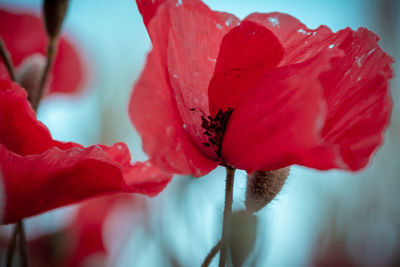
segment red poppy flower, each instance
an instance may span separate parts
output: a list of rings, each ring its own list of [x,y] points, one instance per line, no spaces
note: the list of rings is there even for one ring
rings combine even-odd
[[[0,34],[11,55],[14,64],[19,68],[32,56],[36,54],[44,55],[47,43],[47,37],[42,20],[34,15],[23,13],[19,13],[0,9]],[[61,36],[59,40],[56,56],[49,85],[50,92],[72,93],[77,91],[82,88],[83,78],[85,74],[82,60],[79,56],[76,47],[66,38]],[[8,78],[8,73],[2,61],[0,59],[0,78]]]
[[[149,162],[130,164],[130,152],[124,143],[118,143],[112,146],[95,145],[85,148],[75,143],[65,143],[53,140],[49,131],[36,117],[35,113],[28,101],[26,91],[18,85],[7,80],[0,80],[0,168],[3,173],[5,197],[5,211],[3,215],[3,223],[10,223],[52,209],[73,203],[91,197],[119,192],[135,192],[153,196],[160,192],[170,180],[170,175],[165,174]]]
[[[153,45],[144,70],[134,89],[130,104],[130,115],[133,123],[142,137],[144,150],[150,155],[151,159],[165,170],[185,174],[203,175],[220,164],[252,172],[273,170],[294,164],[298,164],[322,170],[336,168],[356,171],[366,166],[372,154],[381,143],[384,130],[387,126],[391,109],[388,81],[393,75],[390,65],[393,61],[377,44],[378,36],[364,28],[354,31],[349,28],[333,33],[326,25],[312,30],[290,15],[279,13],[253,13],[241,21],[232,14],[212,11],[200,1],[173,0],[157,2],[137,0],[137,4],[142,14]]]

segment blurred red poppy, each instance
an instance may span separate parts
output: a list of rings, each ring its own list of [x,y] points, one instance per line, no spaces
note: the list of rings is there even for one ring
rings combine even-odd
[[[120,192],[140,193],[153,196],[159,193],[169,181],[171,176],[166,174],[148,162],[131,164],[129,151],[125,143],[118,143],[111,146],[95,145],[85,148],[75,143],[65,143],[54,140],[46,126],[36,119],[36,115],[28,101],[26,91],[18,85],[8,80],[0,80],[0,167],[3,175],[5,196],[5,210],[3,216],[3,223],[9,223],[16,222],[24,218],[52,209],[74,203],[95,196]]]
[[[46,50],[47,37],[42,20],[36,16],[26,13],[20,13],[17,11],[0,9],[0,35],[11,55],[13,62],[18,69],[32,56],[37,54],[44,55]],[[61,36],[58,44],[56,56],[49,85],[50,93],[54,92],[71,93],[79,91],[83,86],[85,74],[84,63],[75,46],[70,40],[63,36]],[[2,61],[0,59],[0,78],[8,78],[8,73]]]
[[[85,201],[79,205],[76,213],[66,226],[55,232],[42,234],[36,237],[30,238],[28,235],[30,254],[31,265],[44,267],[49,266],[108,266],[113,263],[118,255],[118,250],[125,241],[127,236],[132,229],[132,225],[136,222],[136,215],[145,212],[143,202],[127,194],[118,194],[110,196],[95,198]],[[6,236],[0,235],[0,249],[6,249],[7,241]],[[108,238],[111,233],[113,238]]]
[[[232,14],[212,11],[200,1],[177,0],[163,1],[137,0],[153,45],[144,70],[134,89],[130,103],[130,115],[133,123],[142,137],[144,149],[155,163],[170,172],[200,176],[207,173],[219,164],[245,170],[249,172],[273,170],[294,164],[298,164],[322,170],[336,168],[356,171],[366,166],[373,153],[382,142],[383,132],[388,125],[391,108],[391,100],[388,81],[393,75],[390,64],[394,61],[377,45],[378,36],[364,28],[354,31],[349,28],[333,33],[326,25],[312,30],[290,15],[279,13],[253,13],[241,21]]]
[[[137,204],[131,196],[121,194],[111,196],[92,199],[83,203],[79,207],[78,213],[72,222],[63,232],[68,245],[65,251],[65,266],[87,266],[87,263],[95,261],[99,264],[106,266],[106,263],[111,264],[112,258],[112,251],[117,250],[126,239],[127,234],[132,228],[134,214],[143,213],[143,207]],[[106,235],[112,230],[112,240],[107,239]],[[111,240],[112,244],[106,242]],[[114,225],[116,221],[119,225]],[[122,218],[123,223],[119,222]],[[117,217],[122,215],[125,217]],[[142,201],[135,201],[140,203]]]

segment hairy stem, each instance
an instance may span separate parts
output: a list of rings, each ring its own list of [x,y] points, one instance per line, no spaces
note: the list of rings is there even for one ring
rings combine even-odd
[[[234,177],[235,169],[234,169],[230,167],[226,167],[226,173],[227,171],[226,180],[225,203],[224,211],[223,224],[221,243],[220,256],[219,263],[219,267],[225,267],[226,262],[226,258],[228,247],[228,243],[229,234],[228,236],[230,226],[230,222],[232,211],[233,193]]]
[[[1,57],[9,73],[11,80],[15,81],[15,72],[12,60],[10,54],[7,49],[4,43],[2,38],[0,36],[0,51]]]

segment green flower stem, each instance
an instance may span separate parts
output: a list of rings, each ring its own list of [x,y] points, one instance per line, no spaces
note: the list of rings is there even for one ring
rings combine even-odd
[[[228,247],[228,243],[230,223],[232,211],[233,194],[233,190],[234,180],[235,169],[234,169],[230,167],[226,167],[226,173],[227,171],[226,180],[225,203],[224,211],[223,224],[221,243],[220,256],[219,263],[219,267],[225,267],[226,262],[226,258]]]

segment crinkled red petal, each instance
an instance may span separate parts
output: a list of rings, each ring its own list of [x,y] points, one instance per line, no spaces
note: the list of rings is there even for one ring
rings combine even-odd
[[[212,148],[208,148],[203,145],[208,139],[201,126],[202,122],[201,115],[209,115],[208,87],[214,72],[215,65],[222,39],[227,32],[238,24],[239,20],[233,15],[213,11],[200,1],[183,1],[168,1],[158,7],[157,14],[150,22],[147,27],[153,46],[153,50],[159,51],[164,71],[179,113],[185,125],[185,131],[189,136],[193,144],[208,157],[213,158],[215,152]]]
[[[151,162],[131,164],[127,165],[126,162],[129,158],[129,152],[125,144],[118,143],[110,147],[101,146],[97,145],[82,149],[76,147],[66,150],[61,150],[54,147],[41,154],[22,156],[16,154],[6,149],[4,145],[0,145],[0,159],[4,182],[5,194],[5,211],[2,223],[11,223],[19,221],[23,218],[31,216],[56,208],[75,203],[85,199],[101,195],[122,192],[141,193],[153,196],[160,192],[170,180],[171,176],[162,172],[151,164]]]
[[[131,164],[130,152],[124,143],[118,143],[110,147],[97,145],[86,148],[74,143],[64,143],[53,140],[47,128],[38,120],[28,101],[26,92],[16,84],[6,80],[0,80],[0,167],[4,181],[6,207],[4,216],[3,223],[15,222],[21,219],[52,209],[74,203],[84,199],[100,195],[121,192],[135,192],[153,196],[160,192],[169,182],[171,175],[165,173],[153,166],[151,162]]]
[[[276,12],[271,13],[254,13],[249,15],[244,21],[251,21],[267,27],[278,39],[284,49],[283,59],[280,61],[279,66],[283,66],[303,62],[314,57],[329,47],[333,47],[342,42],[341,35],[336,35],[327,27],[323,25],[314,30],[308,28],[296,18],[287,14]]]
[[[148,56],[145,68],[138,82],[135,87],[130,101],[129,112],[131,119],[136,128],[142,137],[143,147],[144,150],[156,164],[167,171],[182,174],[191,174],[195,176],[202,176],[215,168],[217,164],[211,161],[201,154],[193,145],[184,130],[182,120],[177,110],[175,102],[172,96],[172,92],[168,84],[164,70],[159,57],[156,53],[156,51],[152,51]]]
[[[389,79],[394,75],[391,68],[392,58],[383,52],[377,43],[378,37],[367,29],[361,28],[355,32],[348,29],[340,31],[347,38],[338,46],[345,52],[345,56],[332,60],[332,70],[323,74],[321,78],[324,89],[324,94],[328,109],[326,120],[322,133],[326,145],[340,152],[342,162],[351,170],[358,170],[366,166],[373,153],[382,142],[384,131],[388,125],[392,106],[389,88]]]
[[[161,164],[166,170],[198,176],[203,175],[215,168],[217,164],[206,157],[215,153],[211,148],[208,155],[203,144],[207,139],[201,126],[201,117],[203,113],[208,114],[208,99],[207,95],[208,85],[213,73],[220,43],[225,33],[238,24],[238,19],[226,13],[213,12],[200,1],[167,1],[158,7],[157,14],[146,26],[153,44],[153,50],[149,56],[147,65],[139,82],[136,86],[131,100],[130,111],[132,119],[143,139],[143,145],[145,150],[157,164]],[[209,40],[206,42],[198,42],[205,39]]]

